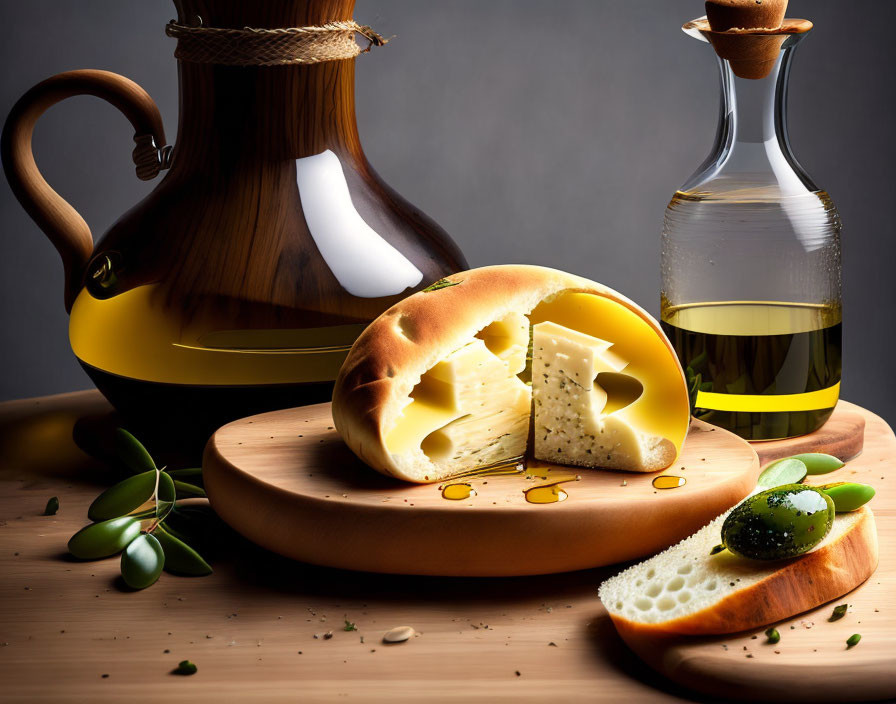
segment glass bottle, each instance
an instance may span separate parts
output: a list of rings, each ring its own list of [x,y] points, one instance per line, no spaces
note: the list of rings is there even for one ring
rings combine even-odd
[[[753,441],[800,436],[818,429],[828,419],[838,399],[841,374],[841,220],[830,196],[816,185],[792,154],[787,129],[787,89],[793,52],[812,26],[806,20],[786,20],[781,30],[734,34],[713,32],[704,18],[684,24],[683,30],[691,36],[711,43],[716,50],[721,80],[721,109],[715,143],[709,157],[674,195],[666,210],[662,241],[662,324],[677,351],[688,378],[695,416]]]

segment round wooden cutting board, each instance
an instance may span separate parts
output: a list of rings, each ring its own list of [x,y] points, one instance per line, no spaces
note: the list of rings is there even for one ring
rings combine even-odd
[[[229,525],[255,543],[287,557],[319,565],[387,573],[453,576],[510,576],[555,573],[612,564],[650,554],[679,541],[741,499],[753,488],[760,466],[755,450],[738,436],[694,420],[681,459],[665,473],[685,477],[686,485],[672,489],[655,489],[651,481],[658,475],[570,468],[529,469],[526,475],[481,477],[468,480],[477,493],[466,500],[443,499],[439,485],[413,485],[380,475],[362,463],[342,442],[332,423],[329,403],[250,416],[222,427],[210,440],[204,456],[204,479],[212,506]],[[569,498],[558,503],[538,504],[526,502],[524,490],[577,474],[582,478],[561,485]]]

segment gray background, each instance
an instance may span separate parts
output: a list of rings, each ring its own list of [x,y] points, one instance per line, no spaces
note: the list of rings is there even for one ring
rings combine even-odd
[[[504,262],[537,263],[570,270],[614,286],[658,314],[660,228],[667,199],[704,158],[712,142],[717,114],[717,75],[709,49],[679,32],[681,22],[703,13],[700,0],[546,0],[488,1],[359,0],[354,18],[396,38],[389,46],[358,59],[358,120],[367,155],[386,181],[448,229],[474,265]],[[893,315],[896,293],[893,275],[896,226],[893,125],[896,4],[869,0],[792,0],[789,15],[812,18],[818,26],[797,52],[793,68],[790,123],[795,152],[809,173],[832,194],[844,220],[845,361],[843,395],[896,422]],[[0,9],[5,39],[0,45],[0,113],[5,115],[19,95],[36,82],[59,71],[90,67],[117,71],[140,83],[158,101],[170,140],[175,135],[177,107],[174,43],[162,31],[175,10],[164,0],[30,0],[26,3],[3,0]],[[68,348],[60,262],[51,245],[21,210],[4,182],[0,188],[0,248],[1,400],[90,387]],[[136,180],[130,158],[132,130],[120,113],[92,98],[74,98],[52,109],[40,122],[35,137],[36,160],[50,183],[78,209],[98,234],[154,186]]]

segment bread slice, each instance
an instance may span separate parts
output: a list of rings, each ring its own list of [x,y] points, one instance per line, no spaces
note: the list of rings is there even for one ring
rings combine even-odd
[[[663,469],[675,460],[685,439],[690,419],[686,383],[676,353],[654,318],[622,295],[598,283],[560,271],[537,266],[502,265],[456,273],[397,303],[368,326],[350,350],[336,380],[332,405],[334,424],[346,443],[362,461],[382,473],[413,482],[434,482],[473,470],[518,460],[526,450],[531,412],[531,393],[526,358],[531,326],[548,320],[606,342],[627,362],[623,373],[638,378],[644,393],[615,414],[637,433],[654,438],[651,444],[665,448],[660,460],[651,452],[651,466],[641,466],[638,459],[647,456],[639,447],[613,463],[633,440],[627,435],[616,437],[604,455],[611,454],[608,466],[639,471]]]
[[[703,635],[732,633],[764,626],[806,611],[843,595],[864,582],[875,571],[878,561],[878,544],[873,512],[866,506],[854,512],[838,514],[828,535],[815,549],[799,557],[776,561],[760,561],[739,557],[727,551],[710,556],[711,549],[719,543],[722,524],[729,510],[693,535],[652,558],[631,567],[600,585],[599,596],[623,639],[631,644],[671,635]]]

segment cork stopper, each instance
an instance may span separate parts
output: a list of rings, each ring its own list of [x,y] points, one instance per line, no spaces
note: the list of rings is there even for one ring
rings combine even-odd
[[[732,70],[736,76],[748,79],[763,79],[772,71],[783,44],[789,35],[807,32],[812,28],[812,23],[806,20],[794,19],[784,19],[788,0],[706,0],[706,18],[689,23],[704,34],[720,57],[729,61]]]
[[[748,30],[755,29],[776,30],[781,28],[789,0],[706,0],[706,15],[711,28],[714,32],[725,32],[731,30]]]

